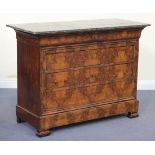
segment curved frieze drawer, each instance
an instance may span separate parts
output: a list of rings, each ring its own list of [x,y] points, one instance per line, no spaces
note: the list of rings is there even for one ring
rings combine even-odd
[[[119,43],[108,44],[106,45],[102,43],[98,43],[81,45],[55,47],[47,50],[45,55],[46,63],[45,71],[48,72],[46,73],[51,72],[60,71],[69,68],[75,68],[89,66],[104,64],[114,64],[132,61],[134,58],[134,54],[135,48],[134,44],[125,45],[128,43],[124,42],[117,42]]]

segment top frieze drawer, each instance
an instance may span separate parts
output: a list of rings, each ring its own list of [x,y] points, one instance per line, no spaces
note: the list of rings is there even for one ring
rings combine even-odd
[[[45,50],[46,68],[45,67],[46,72],[55,72],[70,68],[74,68],[90,66],[105,64],[105,65],[112,64],[122,63],[132,61],[134,58],[135,45],[133,43],[128,44],[127,42],[116,42],[118,43],[113,43],[109,44],[101,43],[85,44],[79,45],[63,46],[59,46],[51,48],[43,49]]]

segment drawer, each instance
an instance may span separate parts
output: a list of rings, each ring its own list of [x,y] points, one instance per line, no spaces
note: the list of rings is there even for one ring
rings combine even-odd
[[[50,90],[46,91],[46,102],[45,109],[53,112],[61,110],[69,110],[73,108],[78,108],[87,107],[87,106],[99,104],[99,103],[106,104],[109,102],[117,101],[117,100],[133,98],[135,90],[135,85],[134,80],[130,79],[126,80],[124,80],[116,82],[112,82],[107,84],[93,85],[91,86],[81,87],[70,89]]]
[[[53,72],[69,68],[73,68],[89,66],[103,64],[119,63],[123,62],[127,62],[133,60],[134,54],[134,49],[135,49],[134,45],[131,45],[127,46],[125,42],[121,42],[123,43],[108,44],[98,43],[90,45],[91,44],[86,44],[82,46],[78,45],[67,46],[59,47],[60,46],[51,49],[47,51],[45,57],[46,61],[46,72]]]
[[[114,81],[118,81],[116,80],[131,78],[133,73],[133,65],[132,63],[130,64],[125,64],[115,65],[105,66],[101,65],[96,67],[88,67],[81,69],[71,69],[67,71],[51,73],[50,74],[46,74],[46,88],[49,89],[55,89],[65,87],[73,87],[80,86],[89,85],[97,83],[103,84],[104,83]]]

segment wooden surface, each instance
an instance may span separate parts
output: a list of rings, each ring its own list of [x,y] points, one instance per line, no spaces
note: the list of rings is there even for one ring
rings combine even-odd
[[[47,35],[39,36],[23,32],[16,30],[17,34],[18,70],[18,92],[17,115],[18,122],[26,121],[36,128],[38,136],[44,136],[50,133],[49,129],[54,127],[101,118],[115,115],[126,114],[130,118],[138,116],[138,102],[136,97],[137,89],[138,52],[139,40],[142,30],[146,25],[141,26],[141,27],[122,29],[110,31],[95,31],[76,34],[60,34],[53,37],[52,33]]]

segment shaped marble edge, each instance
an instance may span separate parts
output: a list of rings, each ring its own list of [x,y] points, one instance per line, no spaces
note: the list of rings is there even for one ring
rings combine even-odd
[[[12,28],[16,31],[24,32],[27,33],[35,35],[41,35],[56,34],[75,33],[91,32],[98,31],[104,31],[115,30],[133,28],[145,28],[146,26],[150,26],[150,24],[139,22],[132,21],[128,20],[116,19],[100,19],[96,20],[89,20],[71,21],[57,22],[39,23],[34,23],[16,24],[8,24],[5,26]]]

